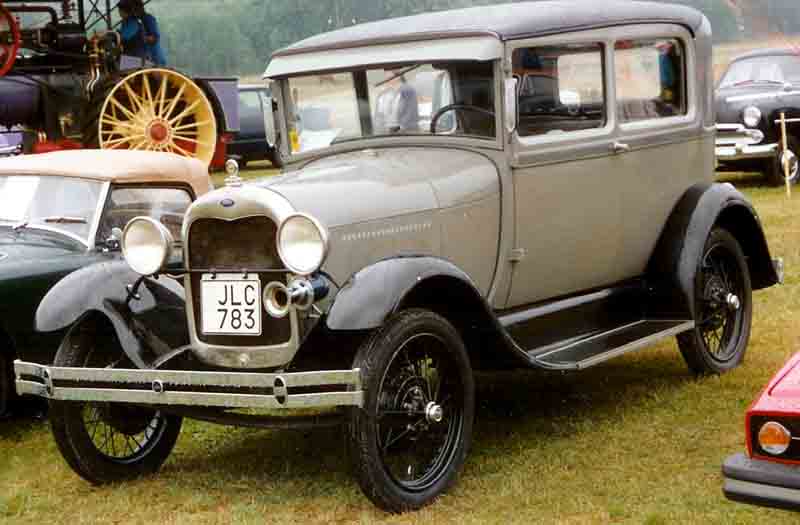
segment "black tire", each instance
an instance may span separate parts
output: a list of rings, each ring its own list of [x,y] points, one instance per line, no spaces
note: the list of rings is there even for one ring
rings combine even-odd
[[[11,409],[13,400],[17,397],[14,385],[15,376],[14,378],[12,358],[7,353],[8,349],[0,347],[0,419],[6,417],[9,413]],[[2,336],[0,333],[0,341],[2,341]]]
[[[76,473],[91,483],[102,484],[127,480],[157,472],[175,446],[182,424],[182,418],[144,407],[115,403],[75,402],[52,401],[50,405],[50,420],[55,441],[64,459]],[[55,357],[55,366],[72,367],[86,367],[131,366],[124,357],[114,335],[100,329],[100,324],[89,321],[72,328],[65,338]],[[121,447],[117,453],[117,443]]]
[[[695,283],[695,328],[678,336],[679,348],[689,368],[698,375],[723,373],[738,366],[744,358],[750,335],[752,316],[752,294],[751,281],[745,257],[737,240],[726,229],[714,228],[708,236],[698,265]]]
[[[365,495],[381,509],[391,512],[401,512],[417,509],[429,503],[453,485],[462,469],[471,443],[475,400],[473,375],[468,356],[460,335],[447,320],[430,311],[415,309],[401,312],[393,317],[359,349],[353,365],[361,370],[364,406],[351,411],[348,434],[351,462],[360,486]],[[437,416],[437,406],[442,410]]]
[[[784,170],[781,159],[783,149],[781,147],[775,157],[766,162],[765,174],[770,184],[776,186],[785,186],[785,177]],[[787,141],[789,149],[795,156],[800,155],[800,143],[796,138],[789,136]],[[790,178],[790,185],[796,185],[800,179],[800,167],[796,167],[792,171]]]

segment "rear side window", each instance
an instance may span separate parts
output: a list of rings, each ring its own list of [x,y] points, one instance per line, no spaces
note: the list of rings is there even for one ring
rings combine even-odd
[[[618,117],[622,123],[679,116],[687,113],[685,72],[686,68],[684,48],[677,39],[656,39],[652,40],[627,40],[615,42],[615,66],[617,107]]]
[[[519,82],[518,98],[519,118],[518,132],[520,136],[550,135],[603,127],[605,123],[605,108],[603,47],[601,43],[535,47],[516,49],[513,55],[513,71]]]

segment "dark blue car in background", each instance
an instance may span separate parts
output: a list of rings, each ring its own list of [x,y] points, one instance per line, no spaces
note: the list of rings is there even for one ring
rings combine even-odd
[[[265,124],[265,115],[271,115],[272,109],[272,100],[270,90],[264,85],[239,85],[239,106],[240,130],[228,145],[228,154],[239,157],[239,163],[242,168],[252,161],[268,160],[277,168],[281,167],[281,162],[279,150],[275,145],[270,145],[266,137]]]

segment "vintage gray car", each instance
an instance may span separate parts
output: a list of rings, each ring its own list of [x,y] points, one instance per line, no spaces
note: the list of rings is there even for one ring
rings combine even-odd
[[[284,176],[246,184],[233,175],[226,186],[199,198],[186,213],[182,233],[182,264],[167,264],[172,244],[167,231],[148,219],[133,219],[124,231],[125,265],[73,273],[53,289],[37,311],[38,328],[48,331],[71,326],[53,366],[16,362],[17,391],[52,399],[52,431],[69,466],[92,483],[110,482],[156,471],[170,454],[185,416],[232,425],[275,427],[344,424],[355,474],[364,493],[381,508],[398,513],[423,506],[453,485],[468,456],[475,412],[475,370],[524,367],[576,372],[674,335],[692,372],[723,373],[741,363],[750,337],[753,291],[781,281],[781,262],[772,259],[756,211],[732,185],[714,183],[714,129],[710,25],[700,12],[676,5],[629,2],[540,2],[465,9],[368,24],[314,37],[275,53],[265,73],[279,104],[275,120],[287,166]],[[153,292],[171,279],[166,274],[181,275],[186,289],[186,344],[174,348],[154,335],[161,317],[129,314],[183,306],[159,304]],[[422,73],[429,88],[423,98],[414,86]]]

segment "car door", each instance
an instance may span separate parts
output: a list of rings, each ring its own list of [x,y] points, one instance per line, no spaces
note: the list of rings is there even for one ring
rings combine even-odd
[[[518,97],[518,125],[511,141],[515,212],[515,245],[511,258],[514,263],[508,307],[523,305],[617,282],[627,276],[616,265],[623,243],[621,187],[625,176],[614,169],[615,124],[609,101],[612,84],[607,71],[609,43],[600,31],[591,31],[571,37],[553,37],[515,42],[509,48],[507,57],[519,82]]]
[[[613,52],[618,143],[621,149],[616,157],[616,169],[624,179],[620,187],[624,216],[636,219],[623,221],[624,248],[616,262],[623,272],[632,275],[643,274],[668,218],[678,201],[688,188],[702,179],[698,174],[714,174],[713,136],[708,134],[702,139],[702,118],[698,109],[698,92],[693,75],[687,75],[687,71],[694,71],[694,59],[691,35],[682,27],[667,25],[618,28]]]

